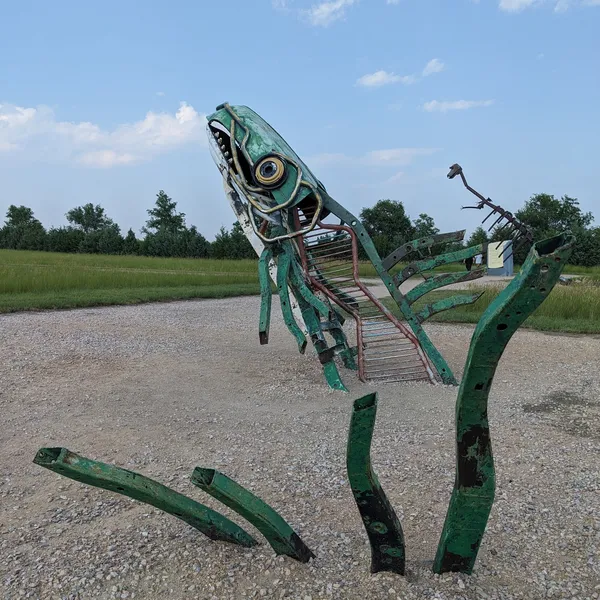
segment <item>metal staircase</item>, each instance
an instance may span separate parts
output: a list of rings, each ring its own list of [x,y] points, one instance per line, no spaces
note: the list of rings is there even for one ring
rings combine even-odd
[[[437,380],[426,356],[412,332],[387,309],[361,281],[358,272],[358,245],[354,231],[350,228],[342,225],[330,225],[319,222],[316,229],[296,239],[305,274],[314,290],[320,292],[353,317],[356,323],[358,369],[359,377],[362,381],[390,382],[424,380],[433,382]],[[298,225],[303,226],[313,215],[306,215],[298,211]]]

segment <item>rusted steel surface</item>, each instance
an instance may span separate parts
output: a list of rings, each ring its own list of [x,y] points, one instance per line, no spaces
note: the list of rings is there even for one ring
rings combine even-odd
[[[305,563],[315,556],[312,552],[279,513],[266,503],[248,490],[222,473],[213,469],[196,467],[191,477],[191,483],[195,485],[239,514],[260,531],[265,537],[277,555],[286,555],[299,561]]]
[[[380,484],[376,474],[372,469],[370,451],[377,409],[377,392],[358,399],[354,402],[347,444],[347,471],[350,485],[371,546],[371,572],[389,571],[404,575],[405,571],[405,547],[402,527]]]
[[[556,284],[571,253],[574,237],[569,234],[563,234],[534,244],[519,273],[493,301],[483,314],[473,334],[456,404],[456,478],[443,530],[434,563],[434,572],[441,573],[449,571],[472,572],[494,499],[495,489],[495,475],[488,419],[488,399],[496,369],[508,342],[518,328],[537,307],[541,305]]]
[[[240,527],[217,512],[151,479],[137,473],[111,465],[89,459],[63,448],[41,448],[37,453],[33,462],[56,473],[80,482],[124,495],[153,506],[184,521],[204,534],[211,539],[229,542],[247,547],[255,546],[258,542]]]
[[[488,232],[492,231],[502,220],[507,222],[496,231],[498,232],[503,231],[504,241],[512,241],[513,243],[506,247],[511,249],[505,260],[513,254],[525,243],[533,243],[533,234],[531,230],[528,226],[521,222],[511,213],[482,195],[469,185],[464,175],[462,167],[458,163],[451,166],[447,176],[450,180],[459,175],[466,189],[476,196],[480,202],[475,206],[466,206],[461,208],[466,209],[481,209],[485,207],[492,209],[487,217],[483,220],[482,224],[486,222],[492,215],[496,216],[496,220],[489,226]],[[497,250],[502,242],[499,242],[496,248]]]

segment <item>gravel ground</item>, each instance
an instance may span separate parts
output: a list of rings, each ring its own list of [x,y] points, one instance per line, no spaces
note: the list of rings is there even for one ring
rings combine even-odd
[[[351,394],[328,391],[313,351],[301,357],[281,320],[275,298],[270,345],[259,346],[257,332],[259,300],[253,297],[0,316],[0,407],[3,421],[0,433],[0,596],[4,598],[133,598],[238,599],[242,598],[347,599],[583,599],[600,597],[600,337],[562,336],[520,331],[512,339],[499,366],[490,399],[491,430],[497,469],[496,500],[473,575],[433,575],[431,566],[446,511],[454,475],[453,414],[457,388],[419,384],[362,385],[351,372],[342,371]],[[188,482],[194,466],[215,467],[252,489],[283,514],[317,556],[308,566],[274,554],[266,542],[251,550],[211,541],[179,520],[133,500],[63,478],[31,463],[41,446],[64,446],[87,457],[132,469],[159,480],[246,524]],[[345,446],[352,400],[376,388],[380,395],[372,459],[383,487],[401,519],[407,543],[407,577],[369,573],[370,549],[345,476]],[[473,328],[467,326],[431,325],[426,329],[460,376]]]

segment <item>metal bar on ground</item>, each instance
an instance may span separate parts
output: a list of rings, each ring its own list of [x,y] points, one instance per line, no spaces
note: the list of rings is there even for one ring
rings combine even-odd
[[[244,518],[259,530],[265,537],[275,552],[279,555],[286,555],[305,563],[315,556],[297,534],[281,516],[272,507],[227,476],[213,469],[195,467],[191,477],[191,483],[195,485],[233,510]]]
[[[203,533],[212,540],[225,541],[247,547],[255,546],[259,543],[240,527],[219,513],[151,479],[137,473],[118,467],[89,459],[61,447],[39,449],[33,461],[38,465],[64,476],[89,485],[101,488],[124,495],[153,506],[182,520]]]

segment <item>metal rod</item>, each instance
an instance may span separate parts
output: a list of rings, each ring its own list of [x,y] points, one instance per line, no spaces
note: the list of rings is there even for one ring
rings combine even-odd
[[[390,571],[404,576],[405,570],[405,547],[402,527],[380,484],[376,474],[372,468],[370,452],[377,407],[377,393],[362,397],[354,402],[348,438],[346,463],[349,482],[371,546],[371,573]]]
[[[259,530],[265,537],[277,555],[286,555],[306,564],[314,555],[290,526],[274,509],[249,491],[225,475],[213,469],[195,467],[191,477],[191,483],[195,485],[233,510],[244,518]]]
[[[39,449],[33,461],[38,465],[64,476],[89,485],[101,488],[124,495],[153,506],[184,521],[204,534],[211,539],[225,541],[247,547],[255,546],[258,542],[240,527],[217,512],[143,475],[111,465],[89,459],[61,447]]]

